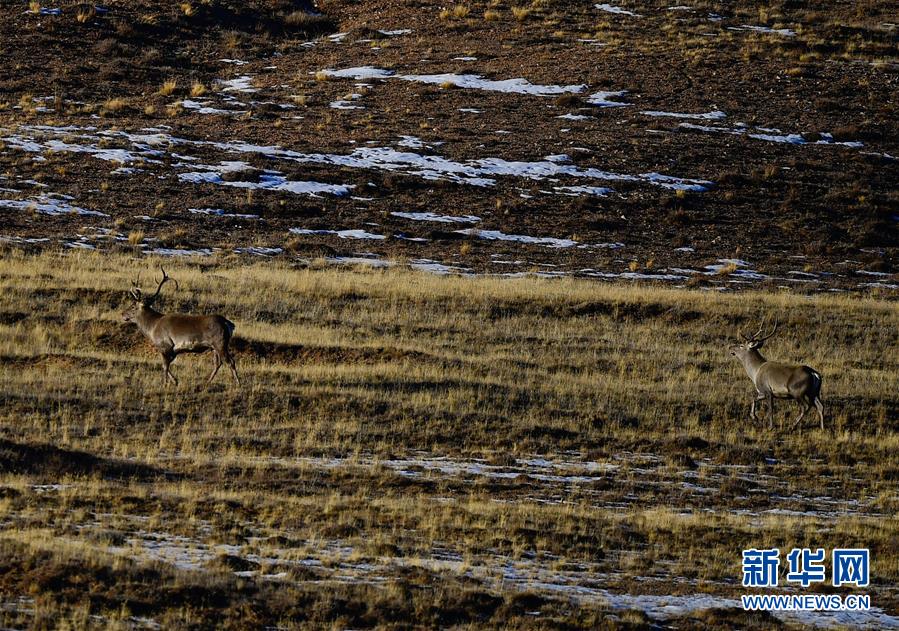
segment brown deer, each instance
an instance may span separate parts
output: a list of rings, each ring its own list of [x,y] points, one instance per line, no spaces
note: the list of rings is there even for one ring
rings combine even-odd
[[[756,413],[756,404],[762,400],[767,400],[769,408],[769,427],[773,429],[774,399],[792,399],[798,402],[802,411],[790,429],[795,429],[813,405],[817,408],[821,429],[824,429],[824,407],[820,395],[822,377],[818,372],[808,366],[769,361],[759,352],[765,341],[773,336],[777,330],[776,320],[773,329],[768,335],[762,335],[763,326],[755,333],[750,336],[739,333],[746,341],[742,344],[731,347],[731,354],[739,358],[756,389],[757,395],[752,404],[750,413],[753,420],[758,420]]]
[[[136,323],[141,332],[147,339],[162,355],[164,372],[164,384],[167,385],[170,378],[177,387],[178,382],[170,370],[170,365],[180,353],[200,353],[213,350],[214,367],[207,381],[207,385],[213,380],[222,364],[223,359],[228,364],[234,379],[239,387],[240,381],[233,358],[229,349],[229,344],[235,328],[234,323],[219,315],[162,314],[153,308],[153,304],[165,283],[171,279],[160,266],[163,276],[154,294],[148,298],[144,298],[137,282],[133,282],[130,294],[136,303],[122,314],[124,321]]]

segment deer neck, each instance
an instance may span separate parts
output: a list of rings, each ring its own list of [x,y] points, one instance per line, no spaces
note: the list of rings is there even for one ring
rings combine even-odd
[[[741,358],[745,369],[752,381],[755,382],[758,371],[763,364],[767,362],[766,358],[756,349],[751,349]]]
[[[140,309],[135,319],[135,321],[142,333],[149,338],[151,337],[151,332],[154,326],[164,315],[151,307],[147,306]]]

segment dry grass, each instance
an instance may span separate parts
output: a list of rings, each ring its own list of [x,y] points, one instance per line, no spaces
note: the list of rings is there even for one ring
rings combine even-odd
[[[159,94],[163,96],[169,96],[173,94],[176,90],[178,85],[176,80],[166,80],[162,85],[159,90]]]
[[[895,520],[851,513],[837,519],[759,513],[776,496],[859,500],[867,511],[896,511],[895,464],[899,372],[894,356],[881,351],[895,346],[899,312],[895,303],[843,296],[707,292],[541,279],[447,278],[401,271],[295,268],[282,263],[250,264],[212,260],[163,262],[181,288],[164,288],[161,309],[224,314],[237,323],[235,349],[246,387],[238,391],[223,374],[208,391],[202,387],[210,357],[180,358],[173,367],[183,386],[164,390],[159,362],[134,329],[119,321],[130,283],[141,271],[145,290],[152,289],[152,261],[107,254],[27,255],[9,250],[0,261],[0,336],[3,454],[26,452],[0,479],[3,517],[16,527],[1,541],[7,593],[21,594],[32,581],[50,627],[86,614],[115,618],[130,589],[160,584],[159,597],[144,598],[139,611],[168,627],[186,627],[188,617],[234,625],[363,626],[386,622],[383,611],[445,627],[448,619],[490,627],[526,626],[526,611],[541,609],[545,626],[595,628],[604,617],[602,603],[586,603],[576,614],[549,595],[534,596],[527,609],[516,610],[521,595],[495,578],[497,562],[561,573],[584,564],[613,591],[641,593],[640,575],[696,576],[707,592],[731,595],[741,547],[754,543],[828,546],[859,540],[876,552],[879,586],[896,581]],[[783,435],[746,422],[751,385],[725,349],[740,327],[777,314],[783,333],[769,344],[772,357],[809,361],[824,375],[830,429]],[[388,461],[421,451],[462,460],[477,456],[497,467],[540,453],[554,459],[606,463],[618,468],[586,486],[433,474],[401,475]],[[186,572],[157,562],[141,531],[182,538],[191,554],[228,543],[241,550]],[[72,599],[63,576],[93,576],[91,605]],[[685,471],[716,492],[698,499],[682,490]],[[233,576],[246,566],[271,574],[287,573],[276,582]],[[383,588],[365,583],[372,563],[391,578]],[[440,570],[436,547],[458,554],[459,564]],[[182,588],[203,596],[190,614]],[[50,454],[27,456],[36,444],[52,444]],[[306,571],[290,563],[310,558],[321,564]],[[326,466],[321,454],[347,458],[340,466]],[[436,584],[442,600],[414,585]],[[279,603],[308,602],[302,614]],[[52,482],[70,486],[47,491],[33,485]],[[3,623],[33,624],[7,613]]]
[[[342,402],[340,417],[354,424],[370,408],[389,403],[389,424],[403,436],[422,435],[402,422],[420,415],[443,416],[449,430],[456,417],[501,415],[510,419],[505,444],[527,437],[527,429],[546,424],[571,431],[570,446],[583,448],[633,426],[665,432],[674,427],[737,443],[743,434],[774,441],[763,428],[745,426],[751,385],[725,348],[736,339],[736,331],[764,318],[779,317],[782,334],[769,345],[772,358],[809,362],[824,374],[830,421],[837,434],[860,432],[875,438],[888,430],[899,380],[894,360],[879,351],[894,345],[897,316],[895,303],[859,298],[742,293],[738,296],[668,289],[596,285],[588,282],[443,278],[426,275],[372,271],[292,270],[279,265],[232,268],[206,263],[168,262],[183,289],[167,298],[164,308],[222,312],[238,323],[238,336],[261,346],[241,362],[251,375],[249,392],[272,399],[272,410],[260,410],[260,422],[277,422],[279,394],[267,382],[273,373],[293,381],[318,418],[334,411],[330,400],[306,396],[352,382],[352,396]],[[123,349],[141,349],[137,335],[119,326],[117,310],[130,280],[144,264],[112,256],[86,258],[84,272],[60,273],[53,255],[27,258],[15,255],[3,259],[6,311],[28,313],[36,291],[57,293],[68,305],[58,326],[37,325],[53,311],[1,329],[0,353],[25,357],[59,354],[125,363],[147,397],[181,397],[163,390],[148,352],[122,355]],[[164,245],[185,244],[190,235],[180,230],[165,236]],[[865,331],[865,345],[856,344],[847,337],[852,330]],[[353,437],[334,435],[335,447],[346,448]],[[125,348],[96,343],[109,336],[126,344]],[[340,355],[369,357],[361,362],[339,362]],[[61,389],[94,388],[94,384],[58,384]],[[527,439],[518,449],[540,448],[540,443]],[[23,280],[50,275],[32,287]],[[315,361],[290,361],[292,353]],[[180,370],[193,373],[188,359]],[[77,296],[92,297],[80,305]]]

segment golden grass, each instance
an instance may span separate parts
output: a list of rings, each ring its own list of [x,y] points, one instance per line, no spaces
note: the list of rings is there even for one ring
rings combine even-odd
[[[403,271],[294,266],[274,261],[136,259],[109,253],[26,254],[8,249],[0,261],[0,398],[0,430],[14,444],[46,443],[158,469],[148,480],[53,474],[49,460],[44,474],[0,476],[0,513],[16,530],[0,542],[2,558],[43,558],[45,566],[124,575],[160,570],[146,546],[125,542],[140,528],[211,545],[227,543],[270,560],[269,572],[290,571],[290,560],[317,559],[325,575],[353,563],[402,563],[450,594],[461,571],[505,594],[494,569],[496,557],[563,570],[583,564],[605,574],[613,591],[640,593],[639,575],[696,576],[705,591],[731,595],[741,547],[757,544],[835,546],[858,541],[875,550],[879,581],[897,581],[895,537],[895,465],[899,359],[883,350],[895,346],[899,317],[897,303],[860,296],[749,292],[727,293],[564,280],[442,277]],[[134,328],[121,322],[131,282],[140,273],[145,292],[154,290],[159,263],[181,286],[163,288],[161,310],[224,314],[236,323],[235,355],[246,386],[238,390],[222,372],[209,390],[202,387],[211,358],[180,357],[173,365],[182,387],[164,389],[159,361]],[[752,385],[726,350],[739,329],[777,315],[783,332],[768,343],[771,357],[808,362],[823,374],[829,429],[821,433],[810,420],[803,433],[778,433],[746,421]],[[420,451],[462,460],[477,456],[502,465],[540,453],[559,460],[582,460],[618,467],[594,484],[544,488],[533,480],[399,475],[385,461]],[[775,497],[834,497],[850,508],[839,518],[758,513]],[[232,574],[211,566],[201,574],[176,572],[174,582],[244,597]],[[76,615],[52,587],[44,587],[50,618]],[[452,549],[462,561],[450,569],[434,569],[433,547]],[[698,499],[682,489],[685,472],[693,470],[696,484],[714,491]],[[315,456],[345,457],[341,466],[326,466]],[[34,483],[68,484],[55,492],[35,490]],[[276,584],[279,590],[303,589],[306,580]],[[853,513],[852,500],[884,517]],[[411,579],[391,574],[399,595]],[[367,588],[357,587],[346,598],[371,598]],[[335,541],[353,551],[337,554],[329,545]],[[247,614],[230,610],[229,621]]]
[[[190,95],[193,97],[200,97],[207,93],[208,89],[203,83],[199,82],[194,82],[191,87]]]
[[[485,414],[484,405],[498,406],[493,412],[510,417],[512,435],[541,423],[594,435],[583,424],[597,423],[603,434],[630,423],[657,428],[677,427],[735,438],[743,433],[765,435],[765,429],[745,425],[751,384],[725,348],[735,340],[738,326],[748,328],[759,319],[779,317],[782,332],[767,351],[772,358],[807,362],[823,373],[830,423],[839,431],[873,434],[886,430],[884,411],[894,405],[899,378],[894,360],[879,351],[893,343],[898,317],[895,304],[869,298],[752,293],[728,294],[572,281],[442,278],[424,274],[357,270],[292,270],[280,264],[238,266],[172,261],[166,263],[183,290],[167,294],[163,308],[173,310],[188,302],[194,311],[220,311],[238,323],[238,337],[329,357],[351,352],[374,357],[363,362],[288,361],[289,352],[266,358],[266,348],[241,361],[255,395],[280,397],[269,380],[276,374],[293,381],[325,410],[332,408],[324,393],[345,386],[363,409],[345,411],[348,421],[368,407],[389,401],[397,424],[421,414],[446,414],[448,424],[455,415]],[[2,263],[8,311],[29,312],[35,291],[108,296],[104,302],[71,303],[58,326],[6,326],[0,329],[0,353],[24,357],[56,353],[105,358],[129,365],[148,396],[178,397],[160,390],[153,357],[147,352],[122,356],[121,349],[91,345],[90,328],[110,332],[140,349],[139,335],[118,325],[117,305],[136,273],[152,264],[113,256],[86,257],[78,269],[62,275],[54,256],[25,257],[10,254]],[[849,330],[865,331],[867,343],[859,346],[845,336]],[[165,243],[176,246],[190,237],[184,231],[167,235]],[[89,330],[67,339],[62,333],[79,322]],[[181,373],[196,373],[189,361],[179,360]],[[267,418],[277,418],[277,406],[260,412]],[[32,287],[24,280],[49,276]],[[381,360],[373,349],[385,349]]]
[[[177,88],[177,80],[172,79],[170,80],[166,80],[162,85],[159,90],[159,94],[163,96],[169,96],[173,94]]]

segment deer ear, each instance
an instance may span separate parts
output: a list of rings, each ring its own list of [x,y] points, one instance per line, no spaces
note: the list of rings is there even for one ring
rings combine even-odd
[[[752,349],[756,349],[760,348],[764,345],[764,341],[762,340],[758,340],[760,341],[754,341],[750,343],[749,348]]]
[[[140,301],[141,299],[141,291],[135,288],[130,290],[130,294],[132,298],[136,301]]]

